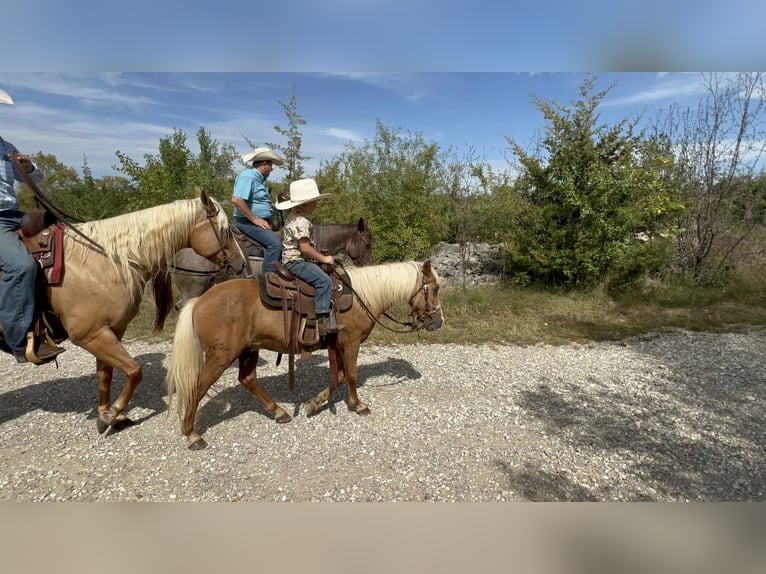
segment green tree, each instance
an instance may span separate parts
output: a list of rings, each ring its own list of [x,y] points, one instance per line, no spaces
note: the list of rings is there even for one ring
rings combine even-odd
[[[288,183],[304,177],[303,161],[310,159],[312,157],[303,155],[301,151],[303,137],[299,127],[307,123],[298,112],[296,89],[295,83],[293,83],[290,100],[286,102],[280,101],[278,102],[284,111],[288,122],[288,127],[284,128],[278,125],[274,126],[275,131],[286,138],[287,143],[283,145],[275,143],[266,143],[267,146],[282,153],[285,161],[284,166],[285,175],[284,180]]]
[[[724,278],[733,257],[760,226],[764,216],[763,196],[753,192],[757,187],[758,167],[766,151],[766,107],[764,75],[759,73],[702,74],[702,82],[707,94],[695,108],[683,109],[675,105],[657,119],[655,129],[672,143],[676,155],[675,176],[679,192],[688,209],[677,219],[678,235],[676,270],[682,274],[689,274],[697,283],[715,283]]]
[[[506,229],[512,271],[520,275],[546,284],[566,287],[587,286],[600,281],[628,255],[635,233],[646,227],[648,219],[663,218],[670,207],[646,198],[666,195],[660,162],[655,162],[654,147],[644,145],[643,134],[634,132],[639,119],[624,119],[614,124],[599,124],[598,107],[609,90],[595,91],[596,76],[589,76],[580,87],[580,98],[571,107],[534,99],[548,124],[539,148],[534,154],[528,153],[510,137],[506,138],[519,161],[519,176],[506,205],[511,219]]]
[[[346,214],[340,221],[348,220],[351,213],[361,207],[361,215],[369,220],[374,239],[373,251],[376,261],[418,259],[426,256],[439,237],[439,219],[443,214],[435,212],[440,205],[435,199],[443,179],[441,173],[442,165],[437,144],[426,142],[420,133],[401,134],[401,129],[386,128],[378,118],[376,122],[376,134],[373,141],[366,141],[360,146],[349,144],[341,154],[321,170],[317,178],[322,185],[321,190],[336,193],[336,200],[321,206],[317,211],[324,221],[342,212]]]
[[[171,135],[160,139],[158,154],[145,154],[143,166],[126,154],[118,150],[116,154],[120,164],[113,168],[128,177],[136,192],[128,198],[128,207],[130,211],[186,198],[193,197],[194,187],[204,187],[213,197],[226,202],[230,197],[235,174],[233,163],[237,153],[233,146],[229,144],[219,145],[201,126],[197,133],[197,141],[201,152],[197,155],[188,148],[186,132],[176,128]]]

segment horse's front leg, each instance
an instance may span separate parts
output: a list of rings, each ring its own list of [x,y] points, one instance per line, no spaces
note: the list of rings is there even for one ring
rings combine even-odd
[[[110,412],[111,406],[111,383],[113,376],[113,368],[97,358],[96,365],[98,384],[97,429],[100,434],[104,432],[108,427],[110,423],[105,420],[109,417],[105,414]]]
[[[137,385],[141,382],[143,375],[141,367],[122,345],[116,334],[110,328],[102,328],[97,335],[86,342],[71,340],[77,344],[97,358],[97,374],[99,390],[97,428],[99,433],[103,433],[110,426],[118,430],[133,423],[127,417],[122,414],[128,405]],[[127,380],[124,388],[115,402],[111,404],[111,384],[115,368],[123,372]]]
[[[352,349],[344,349],[343,352],[338,351],[341,358],[338,362],[343,364],[345,369],[345,376],[347,381],[348,405],[349,410],[354,410],[357,414],[366,416],[370,414],[370,410],[367,404],[360,400],[357,393],[357,361],[359,348],[358,345]]]
[[[350,348],[343,346],[336,347],[337,371],[337,383],[333,380],[328,387],[306,403],[306,410],[307,416],[311,416],[317,411],[320,406],[326,402],[338,386],[346,379],[348,383],[348,407],[361,415],[367,415],[370,411],[366,404],[362,403],[359,399],[356,390],[357,373],[356,358],[358,354],[359,346],[356,345]]]
[[[99,391],[97,429],[100,434],[106,431],[110,426],[116,430],[120,430],[133,424],[132,420],[127,417],[124,413],[135,389],[142,379],[143,375],[142,368],[130,357],[132,365],[124,369],[127,379],[125,387],[115,402],[111,404],[111,383],[113,379],[114,367],[97,358],[97,372]]]

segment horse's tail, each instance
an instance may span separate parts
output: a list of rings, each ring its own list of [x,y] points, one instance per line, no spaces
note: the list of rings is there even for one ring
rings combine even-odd
[[[175,331],[172,350],[169,362],[166,379],[168,398],[168,415],[172,409],[173,394],[177,394],[177,408],[180,419],[182,418],[193,401],[196,384],[204,363],[202,346],[195,330],[193,322],[193,313],[197,298],[193,298],[187,302],[180,312]]]
[[[161,270],[155,276],[153,280],[153,287],[156,313],[154,325],[154,331],[159,332],[163,330],[165,322],[173,305],[173,293],[171,276],[169,272]]]

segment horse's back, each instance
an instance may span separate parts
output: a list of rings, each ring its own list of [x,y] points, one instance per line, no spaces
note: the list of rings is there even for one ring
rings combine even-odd
[[[252,323],[257,310],[261,308],[259,286],[258,281],[253,279],[237,278],[228,281],[216,284],[200,296],[195,302],[194,317],[195,326],[201,335],[207,326],[211,327],[211,331],[218,329],[222,332],[228,330],[238,330],[236,325]],[[219,328],[224,325],[224,329]]]

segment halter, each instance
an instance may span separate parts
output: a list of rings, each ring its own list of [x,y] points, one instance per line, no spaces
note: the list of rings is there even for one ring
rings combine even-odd
[[[424,319],[432,317],[441,310],[441,305],[431,305],[429,302],[429,297],[430,291],[428,282],[425,275],[420,271],[420,284],[416,286],[414,291],[408,300],[408,304],[412,309],[414,300],[417,295],[422,293],[425,305],[425,311],[421,317],[413,317],[417,322],[417,324],[413,330],[421,330],[425,325]],[[410,316],[414,315],[413,311]]]

